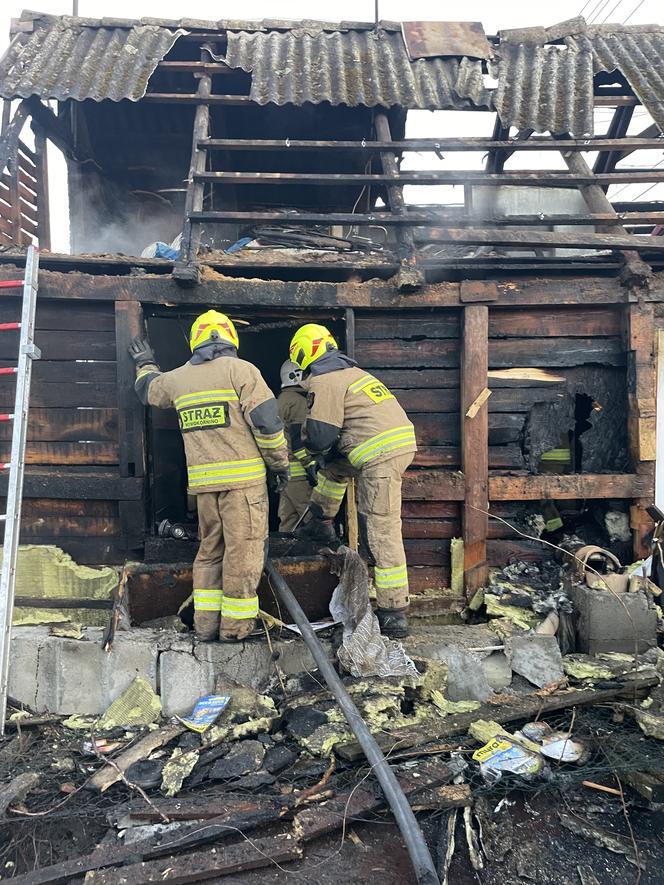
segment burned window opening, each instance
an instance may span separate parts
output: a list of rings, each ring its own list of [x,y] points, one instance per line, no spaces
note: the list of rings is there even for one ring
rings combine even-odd
[[[586,473],[625,472],[630,470],[627,435],[626,375],[624,367],[591,365],[571,368],[565,371],[565,387],[551,399],[543,393],[543,401],[534,403],[526,416],[521,439],[521,445],[525,463],[531,473]]]

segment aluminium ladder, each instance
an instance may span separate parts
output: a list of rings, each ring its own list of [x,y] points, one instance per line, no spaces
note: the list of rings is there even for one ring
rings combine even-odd
[[[0,281],[0,289],[23,288],[21,322],[0,323],[0,331],[21,330],[17,367],[0,368],[0,375],[16,375],[16,387],[14,413],[0,414],[0,421],[13,421],[11,452],[10,462],[0,464],[0,469],[9,471],[6,499],[6,513],[0,516],[5,525],[2,566],[0,573],[0,735],[4,735],[8,685],[9,657],[19,539],[31,377],[33,360],[41,358],[41,352],[34,342],[34,332],[38,278],[39,252],[34,246],[29,246],[27,253],[24,279],[16,281]]]

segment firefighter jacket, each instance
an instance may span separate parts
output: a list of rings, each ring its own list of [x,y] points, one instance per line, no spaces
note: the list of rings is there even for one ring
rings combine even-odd
[[[294,479],[307,477],[303,466],[293,452],[302,451],[302,443],[301,438],[302,428],[307,416],[306,393],[300,386],[292,386],[282,390],[277,399],[278,413],[283,423],[288,446],[290,478]]]
[[[136,392],[144,403],[161,408],[175,407],[184,443],[188,473],[188,492],[192,494],[242,488],[262,483],[266,481],[266,466],[275,471],[285,471],[288,467],[287,447],[276,401],[257,368],[252,364],[237,357],[235,349],[229,347],[212,352],[212,356],[201,358],[195,351],[191,361],[171,371],[161,373],[157,365],[145,365],[137,369]]]
[[[308,391],[308,414],[303,430],[303,440],[308,452],[327,454],[333,447],[346,458],[354,468],[361,469],[369,464],[376,464],[407,453],[414,453],[417,449],[413,425],[393,394],[376,378],[360,368],[344,354],[333,352],[314,362],[309,376],[304,382]]]

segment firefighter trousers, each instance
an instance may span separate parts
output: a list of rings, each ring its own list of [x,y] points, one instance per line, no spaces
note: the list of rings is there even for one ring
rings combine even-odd
[[[263,571],[268,530],[268,497],[265,482],[247,488],[201,493],[196,496],[199,522],[200,546],[193,565],[194,627],[198,639],[208,640],[219,638],[221,618],[228,623],[256,617],[258,613],[258,599],[256,592]]]
[[[334,518],[340,508],[350,477],[357,476],[357,504],[359,513],[365,517],[369,550],[375,562],[374,577],[378,606],[382,609],[403,609],[409,605],[407,566],[401,530],[401,497],[402,477],[413,458],[413,452],[408,452],[377,464],[367,463],[358,472],[346,461],[333,461],[319,472],[319,480],[311,495],[311,503],[319,506],[325,518]]]
[[[305,477],[298,477],[289,481],[286,487],[279,497],[278,515],[280,532],[289,532],[294,529],[299,519],[308,507],[311,495],[311,486]]]

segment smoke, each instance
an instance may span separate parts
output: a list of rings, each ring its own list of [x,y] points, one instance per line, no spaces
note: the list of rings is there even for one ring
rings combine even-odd
[[[181,205],[185,194],[169,194],[173,201],[149,190],[129,190],[129,184],[124,188],[101,175],[96,167],[84,163],[70,176],[71,240],[73,254],[92,253],[124,254],[138,257],[145,247],[156,240],[171,242],[181,230],[183,217]]]

